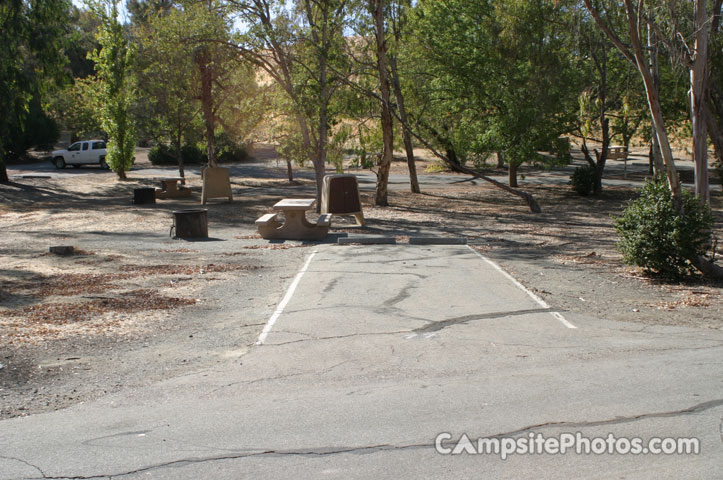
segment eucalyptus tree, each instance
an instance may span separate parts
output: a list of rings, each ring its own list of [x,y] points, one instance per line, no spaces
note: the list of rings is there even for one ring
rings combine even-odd
[[[642,37],[643,29],[648,27],[654,30],[657,38],[665,47],[672,60],[685,67],[689,75],[690,118],[692,127],[696,193],[703,204],[709,202],[709,187],[707,153],[706,97],[709,92],[709,56],[708,43],[711,32],[711,16],[720,15],[721,2],[715,1],[711,13],[705,0],[696,0],[692,2],[673,0],[648,5],[643,1],[626,0],[622,3],[591,0],[584,0],[585,5],[599,27],[613,44],[638,71],[642,77],[652,120],[665,164],[668,183],[677,206],[682,209],[681,189],[666,127],[666,123],[659,92],[656,88],[654,76]],[[625,20],[625,29],[618,29],[611,19],[622,16]]]
[[[695,168],[695,187],[699,202],[705,207],[709,200],[709,188],[707,154],[707,144],[706,97],[709,93],[709,54],[708,43],[714,23],[710,20],[720,14],[721,2],[712,2],[713,8],[710,12],[706,0],[683,1],[674,0],[648,5],[642,0],[625,0],[621,3],[590,0],[584,0],[586,7],[600,28],[613,44],[638,71],[642,77],[652,120],[665,164],[667,180],[675,209],[680,219],[686,218],[684,198],[670,144],[659,92],[655,87],[654,76],[642,37],[643,30],[646,26],[655,30],[657,39],[663,43],[672,61],[684,67],[689,75],[689,101]],[[704,274],[723,278],[723,269],[701,255],[688,260]],[[621,16],[626,19],[626,28],[618,30],[610,20],[610,16]]]
[[[723,173],[723,35],[721,31],[721,11],[723,4],[723,0],[715,0],[711,11],[710,40],[709,50],[710,60],[710,79],[708,83],[709,95],[705,96],[708,100],[705,105],[705,116],[708,132],[715,150],[715,154],[717,158],[719,171]]]

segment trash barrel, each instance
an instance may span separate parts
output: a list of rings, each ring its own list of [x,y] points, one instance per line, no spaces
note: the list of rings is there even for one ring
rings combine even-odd
[[[208,238],[208,222],[207,209],[186,209],[173,212],[174,222],[171,232],[175,232],[174,238],[181,238],[185,239],[192,238]]]

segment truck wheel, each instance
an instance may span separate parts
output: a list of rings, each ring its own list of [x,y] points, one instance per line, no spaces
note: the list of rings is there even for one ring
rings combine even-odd
[[[106,158],[102,158],[100,161],[100,167],[103,169],[109,170],[110,168],[105,159]]]
[[[66,164],[63,157],[57,157],[54,159],[54,163],[57,169],[64,169],[66,166]]]

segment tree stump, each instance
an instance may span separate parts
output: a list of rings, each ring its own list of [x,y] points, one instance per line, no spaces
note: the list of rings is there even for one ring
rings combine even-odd
[[[207,209],[188,209],[173,212],[174,218],[174,224],[172,228],[175,232],[174,238],[208,238],[208,226]]]
[[[135,188],[134,191],[133,204],[156,204],[155,188]]]

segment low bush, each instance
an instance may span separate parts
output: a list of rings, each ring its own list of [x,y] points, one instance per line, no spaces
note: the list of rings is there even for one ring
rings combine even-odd
[[[177,162],[174,150],[169,146],[161,144],[151,148],[148,154],[149,161],[154,165],[177,165]],[[206,161],[206,157],[197,146],[186,144],[181,149],[181,154],[185,165],[200,165]]]
[[[187,144],[181,147],[181,154],[185,164],[192,165],[199,165],[203,164],[207,162],[207,156],[198,146],[191,144]]]
[[[570,183],[575,191],[582,196],[588,196],[593,192],[596,180],[596,173],[595,168],[589,165],[577,167],[571,177]]]
[[[709,208],[702,206],[697,198],[690,192],[683,190],[683,215],[679,214],[674,205],[672,195],[664,177],[659,177],[655,180],[647,182],[641,189],[640,197],[628,203],[622,215],[615,219],[615,229],[620,237],[618,247],[626,264],[639,266],[651,273],[655,273],[670,278],[677,278],[694,273],[694,268],[690,260],[705,254],[711,243],[711,231],[713,224],[713,218]]]
[[[224,133],[222,133],[217,137],[215,146],[216,148],[216,155],[218,163],[226,163],[241,162],[247,160],[249,157],[246,146],[236,142]]]

